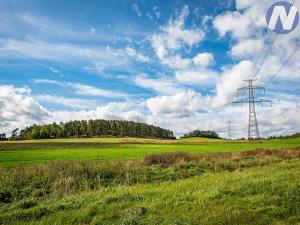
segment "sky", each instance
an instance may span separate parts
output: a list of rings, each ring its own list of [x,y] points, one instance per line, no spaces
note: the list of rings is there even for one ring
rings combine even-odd
[[[258,104],[256,109],[261,136],[291,134],[299,131],[300,123],[300,54],[298,50],[300,34],[300,24],[292,33],[278,36],[258,74],[253,77],[256,68],[261,64],[264,54],[275,37],[274,33],[268,29],[265,18],[267,10],[276,0],[246,0],[196,0],[185,1],[109,0],[98,1],[44,0],[0,0],[0,133],[9,133],[16,128],[22,129],[29,125],[88,119],[114,119],[138,121],[156,125],[173,131],[178,136],[196,129],[219,131],[221,136],[226,136],[225,127],[228,120],[232,121],[232,136],[236,138],[247,137],[248,107],[232,104],[237,98],[237,89],[247,85],[243,80],[256,78],[255,86],[266,86],[266,93],[260,92],[255,93],[258,97],[274,101],[272,106]],[[296,1],[295,6],[300,10],[300,2]]]

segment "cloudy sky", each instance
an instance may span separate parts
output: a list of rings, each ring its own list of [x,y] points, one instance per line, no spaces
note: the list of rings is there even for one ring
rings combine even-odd
[[[267,27],[265,17],[268,8],[275,0],[214,0],[180,1],[170,0],[164,1],[132,0],[75,1],[67,0],[1,0],[0,13],[0,132],[9,132],[16,127],[23,128],[29,125],[91,118],[122,119],[145,122],[173,130],[178,135],[196,129],[211,129],[222,131],[229,119],[234,123],[233,137],[247,136],[247,107],[232,106],[231,102],[236,99],[236,89],[246,85],[243,80],[251,78],[275,36]],[[261,132],[264,136],[299,132],[300,120],[300,51],[297,51],[300,35],[300,25],[291,34],[278,36],[264,64],[257,75],[256,86],[266,86],[266,93],[256,93],[259,97],[272,100],[273,107],[257,105],[257,112]],[[279,69],[291,54],[292,56],[283,69]],[[300,9],[300,2],[296,1],[296,7]]]

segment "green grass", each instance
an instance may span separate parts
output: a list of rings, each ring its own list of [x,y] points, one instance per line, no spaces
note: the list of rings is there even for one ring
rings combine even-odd
[[[254,166],[254,168],[241,170],[237,168],[230,172],[226,168],[220,171],[203,173],[186,179],[160,181],[143,184],[125,185],[115,185],[93,191],[72,194],[62,198],[44,197],[23,199],[7,204],[0,204],[0,224],[57,224],[110,224],[135,225],[139,224],[186,225],[224,225],[291,225],[300,224],[300,163],[299,159],[288,161],[283,160],[279,163],[272,163],[266,166]],[[244,163],[251,165],[250,161],[258,159],[249,158],[237,164]],[[182,169],[174,167],[173,173],[180,173]],[[165,171],[169,169],[161,169]]]
[[[193,143],[220,142],[228,142],[226,141],[228,140],[197,137],[189,138],[184,138],[175,140],[171,139],[170,140],[166,139],[143,138],[123,137],[125,138],[111,137],[105,137],[101,138],[69,138],[47,139],[28,140],[24,140],[16,141],[19,143],[45,143],[49,142],[54,143],[60,142],[69,143],[158,143],[156,144],[165,143],[179,143],[184,142],[184,143],[188,142]],[[4,144],[15,143],[15,142],[11,141],[3,141]]]
[[[264,143],[232,142],[228,142],[220,140],[210,140],[199,138],[176,140],[142,139],[128,138],[97,138],[93,139],[68,139],[46,140],[31,141],[5,142],[0,142],[0,166],[15,166],[20,163],[39,163],[52,160],[127,160],[140,159],[149,154],[157,153],[183,151],[193,153],[199,153],[203,154],[221,152],[234,152],[250,150],[258,148],[270,148],[293,147],[300,146],[300,138],[262,141]]]

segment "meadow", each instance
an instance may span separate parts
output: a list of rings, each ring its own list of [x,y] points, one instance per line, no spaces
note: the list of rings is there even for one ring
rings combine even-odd
[[[182,151],[196,154],[200,154],[224,152],[235,152],[251,150],[259,148],[270,148],[293,147],[300,146],[300,138],[270,140],[266,140],[261,143],[254,143],[243,141],[228,141],[219,139],[199,138],[188,138],[177,140],[143,139],[133,138],[91,138],[89,139],[63,139],[41,140],[20,141],[12,142],[0,142],[0,166],[14,166],[20,163],[39,163],[52,160],[133,160],[140,159],[149,154],[169,152],[175,152]]]
[[[288,225],[300,224],[300,138],[289,139],[267,140],[260,143],[255,143],[195,138],[179,140],[170,140],[122,138],[101,139],[65,139],[7,142],[0,143],[0,224],[103,224],[137,225],[142,224],[187,225],[220,225],[261,225]]]

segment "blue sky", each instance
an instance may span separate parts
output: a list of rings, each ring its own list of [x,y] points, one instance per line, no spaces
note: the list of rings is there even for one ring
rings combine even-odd
[[[124,1],[101,1],[33,0],[29,1],[3,0],[0,5],[0,80],[3,94],[0,98],[3,102],[0,128],[7,132],[14,127],[22,127],[37,123],[94,118],[117,119],[130,119],[159,125],[173,130],[178,134],[195,129],[221,129],[227,119],[236,119],[245,127],[246,109],[234,108],[230,104],[235,96],[236,88],[243,85],[243,79],[250,75],[254,64],[258,63],[262,52],[272,34],[267,28],[263,20],[265,10],[273,1],[262,2],[253,0],[249,4],[239,0],[219,1],[148,1],[144,0]],[[297,91],[299,76],[299,65],[295,62],[299,54],[297,53],[292,64],[286,66],[290,69],[281,73],[269,86],[267,97],[278,103],[276,109],[262,109],[262,117],[271,110],[275,119],[288,108],[293,119],[280,123],[265,123],[265,135],[272,133],[295,132],[294,115],[298,115],[296,106],[299,98]],[[279,38],[276,48],[281,49],[281,45],[287,46],[286,52],[275,50],[259,76],[258,83],[264,85],[278,68],[283,58],[293,51],[293,47],[298,45],[297,30],[291,35]],[[16,108],[20,108],[20,112],[15,112],[8,104],[16,100]],[[274,91],[283,83],[282,92]]]

